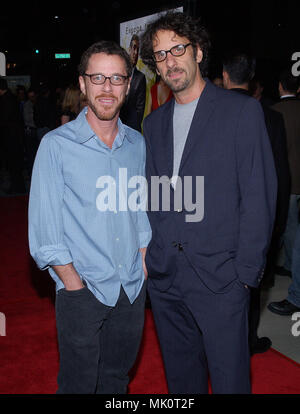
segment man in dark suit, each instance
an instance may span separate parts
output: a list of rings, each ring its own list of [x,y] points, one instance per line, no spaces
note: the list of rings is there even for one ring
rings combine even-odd
[[[168,13],[149,25],[143,35],[141,53],[143,61],[155,69],[172,90],[175,98],[149,115],[143,123],[147,149],[146,172],[149,186],[148,211],[153,236],[147,250],[146,263],[149,275],[148,288],[165,367],[169,393],[208,393],[208,375],[214,393],[251,393],[249,366],[248,325],[249,288],[258,286],[262,277],[266,254],[271,236],[276,206],[277,181],[272,152],[260,104],[253,98],[219,88],[203,77],[206,68],[209,40],[206,31],[197,21],[182,13]]]
[[[255,76],[251,81],[249,84],[249,90],[252,96],[258,100],[263,106],[267,106],[269,107],[273,105],[276,102],[264,93],[265,86],[264,85],[264,79],[258,76]]]
[[[287,297],[279,302],[272,302],[268,305],[268,309],[272,312],[280,315],[287,316],[300,311],[300,230],[299,213],[300,191],[300,124],[299,120],[300,108],[300,101],[296,96],[299,84],[298,78],[294,77],[289,67],[280,74],[279,87],[280,101],[272,107],[283,116],[285,124],[287,139],[288,157],[291,175],[291,186],[288,216],[286,226],[283,237],[283,243],[285,255],[285,260],[284,267],[279,267],[277,273],[281,275],[288,275],[292,276],[292,282],[289,287]]]
[[[283,117],[277,112],[269,108],[269,106],[260,100],[264,113],[266,125],[273,153],[278,182],[278,191],[276,215],[275,223],[271,242],[267,257],[267,261],[263,280],[257,288],[250,288],[251,293],[249,315],[249,345],[251,354],[262,353],[268,350],[271,346],[271,340],[267,337],[258,338],[258,330],[260,315],[260,307],[261,287],[262,283],[269,285],[273,284],[277,256],[279,249],[280,239],[283,233],[285,226],[287,217],[289,201],[290,177],[287,153],[286,136]],[[225,58],[223,66],[223,78],[224,88],[250,96],[249,85],[254,76],[256,67],[255,59],[244,53],[235,53]]]
[[[141,131],[141,126],[144,114],[145,107],[146,93],[146,80],[145,75],[136,68],[139,52],[139,38],[135,33],[131,40],[129,49],[129,53],[132,63],[133,69],[130,86],[130,90],[125,103],[121,110],[120,115],[122,122],[136,130]]]

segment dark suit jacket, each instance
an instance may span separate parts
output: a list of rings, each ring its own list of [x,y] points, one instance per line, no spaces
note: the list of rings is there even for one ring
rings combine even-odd
[[[281,113],[283,117],[285,125],[286,133],[287,145],[288,157],[290,169],[291,177],[291,194],[300,194],[300,100],[296,98],[291,97],[287,97],[282,99],[271,108]]]
[[[285,229],[288,213],[290,196],[291,182],[290,172],[288,159],[286,135],[284,120],[281,114],[262,103],[262,107],[264,112],[266,125],[271,144],[278,181],[278,188],[277,207],[275,223],[277,235],[279,235],[283,233]]]
[[[278,182],[278,187],[277,206],[275,224],[276,235],[279,237],[283,232],[285,228],[288,213],[290,194],[290,187],[291,183],[287,149],[286,134],[283,116],[278,112],[270,108],[269,104],[264,102],[266,100],[260,100],[264,114],[266,126],[272,149]],[[231,90],[250,96],[250,94],[246,89],[235,88]]]
[[[177,271],[176,262],[178,247],[182,249],[191,265],[208,288],[214,292],[223,292],[237,279],[242,283],[250,286],[257,287],[262,277],[267,252],[272,233],[276,207],[277,187],[277,180],[272,151],[265,124],[263,111],[260,104],[253,98],[219,88],[208,81],[199,100],[188,135],[179,170],[179,177],[193,176],[204,176],[204,218],[198,222],[186,222],[186,215],[192,213],[186,209],[186,202],[182,210],[174,211],[174,203],[171,199],[171,211],[152,211],[152,194],[151,176],[172,176],[173,166],[173,118],[174,100],[167,103],[149,115],[144,122],[144,132],[147,150],[146,171],[149,188],[148,214],[153,234],[152,239],[147,249],[146,260],[149,276],[159,289],[164,290],[169,287]],[[197,191],[193,185],[193,201],[197,200]],[[188,186],[183,185],[183,195]]]
[[[144,74],[136,69],[135,66],[133,73],[131,81],[129,94],[127,96],[125,103],[121,109],[120,113],[120,117],[123,123],[141,132],[141,124],[143,119],[145,107],[146,93],[146,79]]]

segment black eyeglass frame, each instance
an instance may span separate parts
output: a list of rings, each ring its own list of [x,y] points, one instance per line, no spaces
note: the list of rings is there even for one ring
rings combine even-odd
[[[110,76],[106,76],[100,73],[89,74],[85,73],[82,75],[89,77],[91,82],[92,83],[96,85],[100,85],[105,84],[106,80],[109,79],[111,85],[116,86],[121,86],[125,84],[126,80],[130,78],[130,76],[128,76],[116,74]],[[96,83],[92,81],[92,77],[98,75],[99,75],[103,76],[104,80],[104,81],[100,83]],[[116,84],[112,83],[111,78],[115,77],[113,76],[117,76],[123,79],[123,82],[119,84]]]
[[[172,47],[171,49],[167,50],[161,50],[154,52],[152,56],[154,61],[157,63],[163,62],[167,57],[167,54],[170,53],[174,56],[176,57],[183,56],[186,52],[186,48],[191,45],[192,45],[192,43],[191,43],[184,44],[179,44]],[[178,46],[184,46],[183,53],[178,55],[179,54],[175,55],[171,51],[179,47]],[[165,57],[161,60],[157,60],[155,54],[160,52],[164,52],[165,53]]]

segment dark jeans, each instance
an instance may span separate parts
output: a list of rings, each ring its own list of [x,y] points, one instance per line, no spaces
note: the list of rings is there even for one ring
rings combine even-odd
[[[122,287],[118,301],[115,307],[106,306],[99,301],[87,287],[76,291],[58,290],[56,298],[56,315],[60,360],[60,367],[58,377],[58,394],[126,394],[129,380],[128,373],[135,361],[139,348],[143,331],[145,306],[146,286],[145,282],[141,291],[134,303],[130,304],[129,300]]]

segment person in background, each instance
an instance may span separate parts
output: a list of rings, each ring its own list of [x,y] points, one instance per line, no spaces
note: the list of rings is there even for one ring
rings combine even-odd
[[[81,92],[80,95],[80,112],[86,105],[87,107],[87,103],[88,103],[85,95]]]
[[[250,393],[250,357],[248,339],[248,314],[250,287],[257,287],[262,277],[266,254],[271,237],[276,207],[277,180],[272,152],[260,104],[253,98],[217,87],[207,79],[210,39],[200,21],[182,13],[169,12],[148,25],[142,37],[141,56],[145,64],[157,71],[171,89],[175,98],[151,113],[144,121],[143,128],[146,144],[146,175],[149,189],[148,202],[148,213],[153,235],[147,250],[148,289],[164,362],[169,392],[177,394],[190,394],[208,393],[208,375],[214,393],[229,394]],[[162,190],[156,185],[158,176],[163,182]],[[169,195],[170,204],[166,207],[165,198]]]
[[[27,163],[27,169],[30,178],[31,176],[32,170],[35,157],[38,147],[37,133],[37,129],[34,120],[34,106],[36,102],[36,97],[37,97],[36,93],[34,89],[30,88],[27,93],[27,98],[28,98],[24,104],[23,108],[24,130],[24,137],[25,151]]]
[[[217,86],[222,88],[224,87],[223,82],[223,81],[222,77],[215,77],[212,82]]]
[[[8,87],[7,79],[0,77],[0,133],[2,157],[9,175],[10,187],[4,191],[9,194],[21,194],[27,191],[26,190],[23,173],[24,165],[23,129],[23,122],[18,102],[16,97]]]
[[[61,123],[62,125],[66,123],[75,119],[78,115],[80,111],[80,95],[81,93],[79,88],[75,86],[71,85],[66,89],[62,105]]]
[[[292,74],[290,68],[281,72],[279,79],[278,88],[281,100],[272,107],[283,116],[285,125],[287,140],[288,157],[291,176],[291,183],[289,205],[288,216],[283,238],[283,244],[285,256],[285,261],[283,266],[278,266],[276,272],[279,275],[292,277],[292,282],[289,287],[287,296],[284,300],[269,303],[268,308],[271,312],[284,316],[288,316],[300,310],[300,239],[299,216],[300,186],[300,101],[296,96],[299,85],[299,79]]]
[[[265,95],[264,91],[265,89],[264,81],[260,78],[255,76],[254,77],[250,82],[249,85],[249,89],[251,96],[252,96],[256,99],[264,106],[271,106],[275,103],[272,99]]]
[[[51,93],[51,91],[47,83],[43,83],[39,89],[38,94],[34,108],[34,121],[37,128],[37,133],[38,141],[40,142],[43,136],[48,132],[56,128],[57,124],[57,109],[56,102]]]
[[[130,209],[124,195],[132,196],[133,188],[129,189],[127,179],[144,176],[145,160],[145,145],[143,135],[120,122],[119,113],[129,89],[131,65],[127,52],[112,41],[101,41],[92,45],[83,53],[79,67],[79,78],[80,88],[87,100],[87,105],[74,120],[61,126],[43,137],[35,161],[30,192],[29,209],[29,243],[31,253],[40,269],[48,269],[56,284],[56,316],[60,357],[57,394],[126,394],[129,379],[128,374],[136,359],[143,331],[147,275],[144,263],[146,249],[152,234],[146,212],[135,205]],[[116,184],[109,187],[109,200],[125,200],[127,207],[114,208],[106,204],[106,186],[108,178]]]
[[[148,103],[148,108],[145,112],[147,115],[165,103],[171,100],[173,96],[173,94],[171,90],[168,86],[162,79],[159,75],[157,75],[155,84],[151,87],[150,92]]]
[[[128,95],[127,95],[125,103],[121,109],[120,116],[121,120],[127,125],[138,131],[141,131],[141,126],[144,115],[146,98],[146,80],[145,75],[136,68],[137,61],[138,61],[140,42],[138,35],[134,34],[131,39],[129,49],[129,53],[133,69],[131,76],[130,90]]]
[[[19,106],[19,108],[22,120],[23,120],[23,117],[24,105],[27,100],[27,94],[26,89],[24,85],[17,85],[16,91],[16,95]]]
[[[249,315],[249,345],[251,355],[265,352],[273,345],[269,337],[258,337],[258,329],[260,317],[260,310],[261,288],[263,283],[271,285],[274,283],[274,279],[277,255],[279,250],[280,240],[284,230],[287,218],[289,197],[290,177],[287,153],[286,136],[283,118],[279,113],[271,109],[260,99],[264,115],[266,126],[272,149],[277,176],[278,187],[276,215],[272,237],[269,249],[263,278],[258,287],[250,289],[251,293]],[[250,96],[249,87],[255,73],[256,63],[255,59],[245,53],[237,53],[230,56],[224,61],[223,70],[224,87],[232,91],[249,96]]]
[[[283,238],[283,243],[285,258],[284,265],[277,268],[276,273],[283,276],[291,276],[292,258],[292,254],[298,221],[299,210],[297,205],[300,198],[300,133],[299,116],[300,102],[296,96],[298,85],[298,79],[292,75],[290,68],[281,72],[279,78],[278,89],[280,97],[280,101],[273,105],[273,109],[281,113],[284,118],[287,138],[288,157],[291,176],[291,190],[289,206],[288,218]]]

